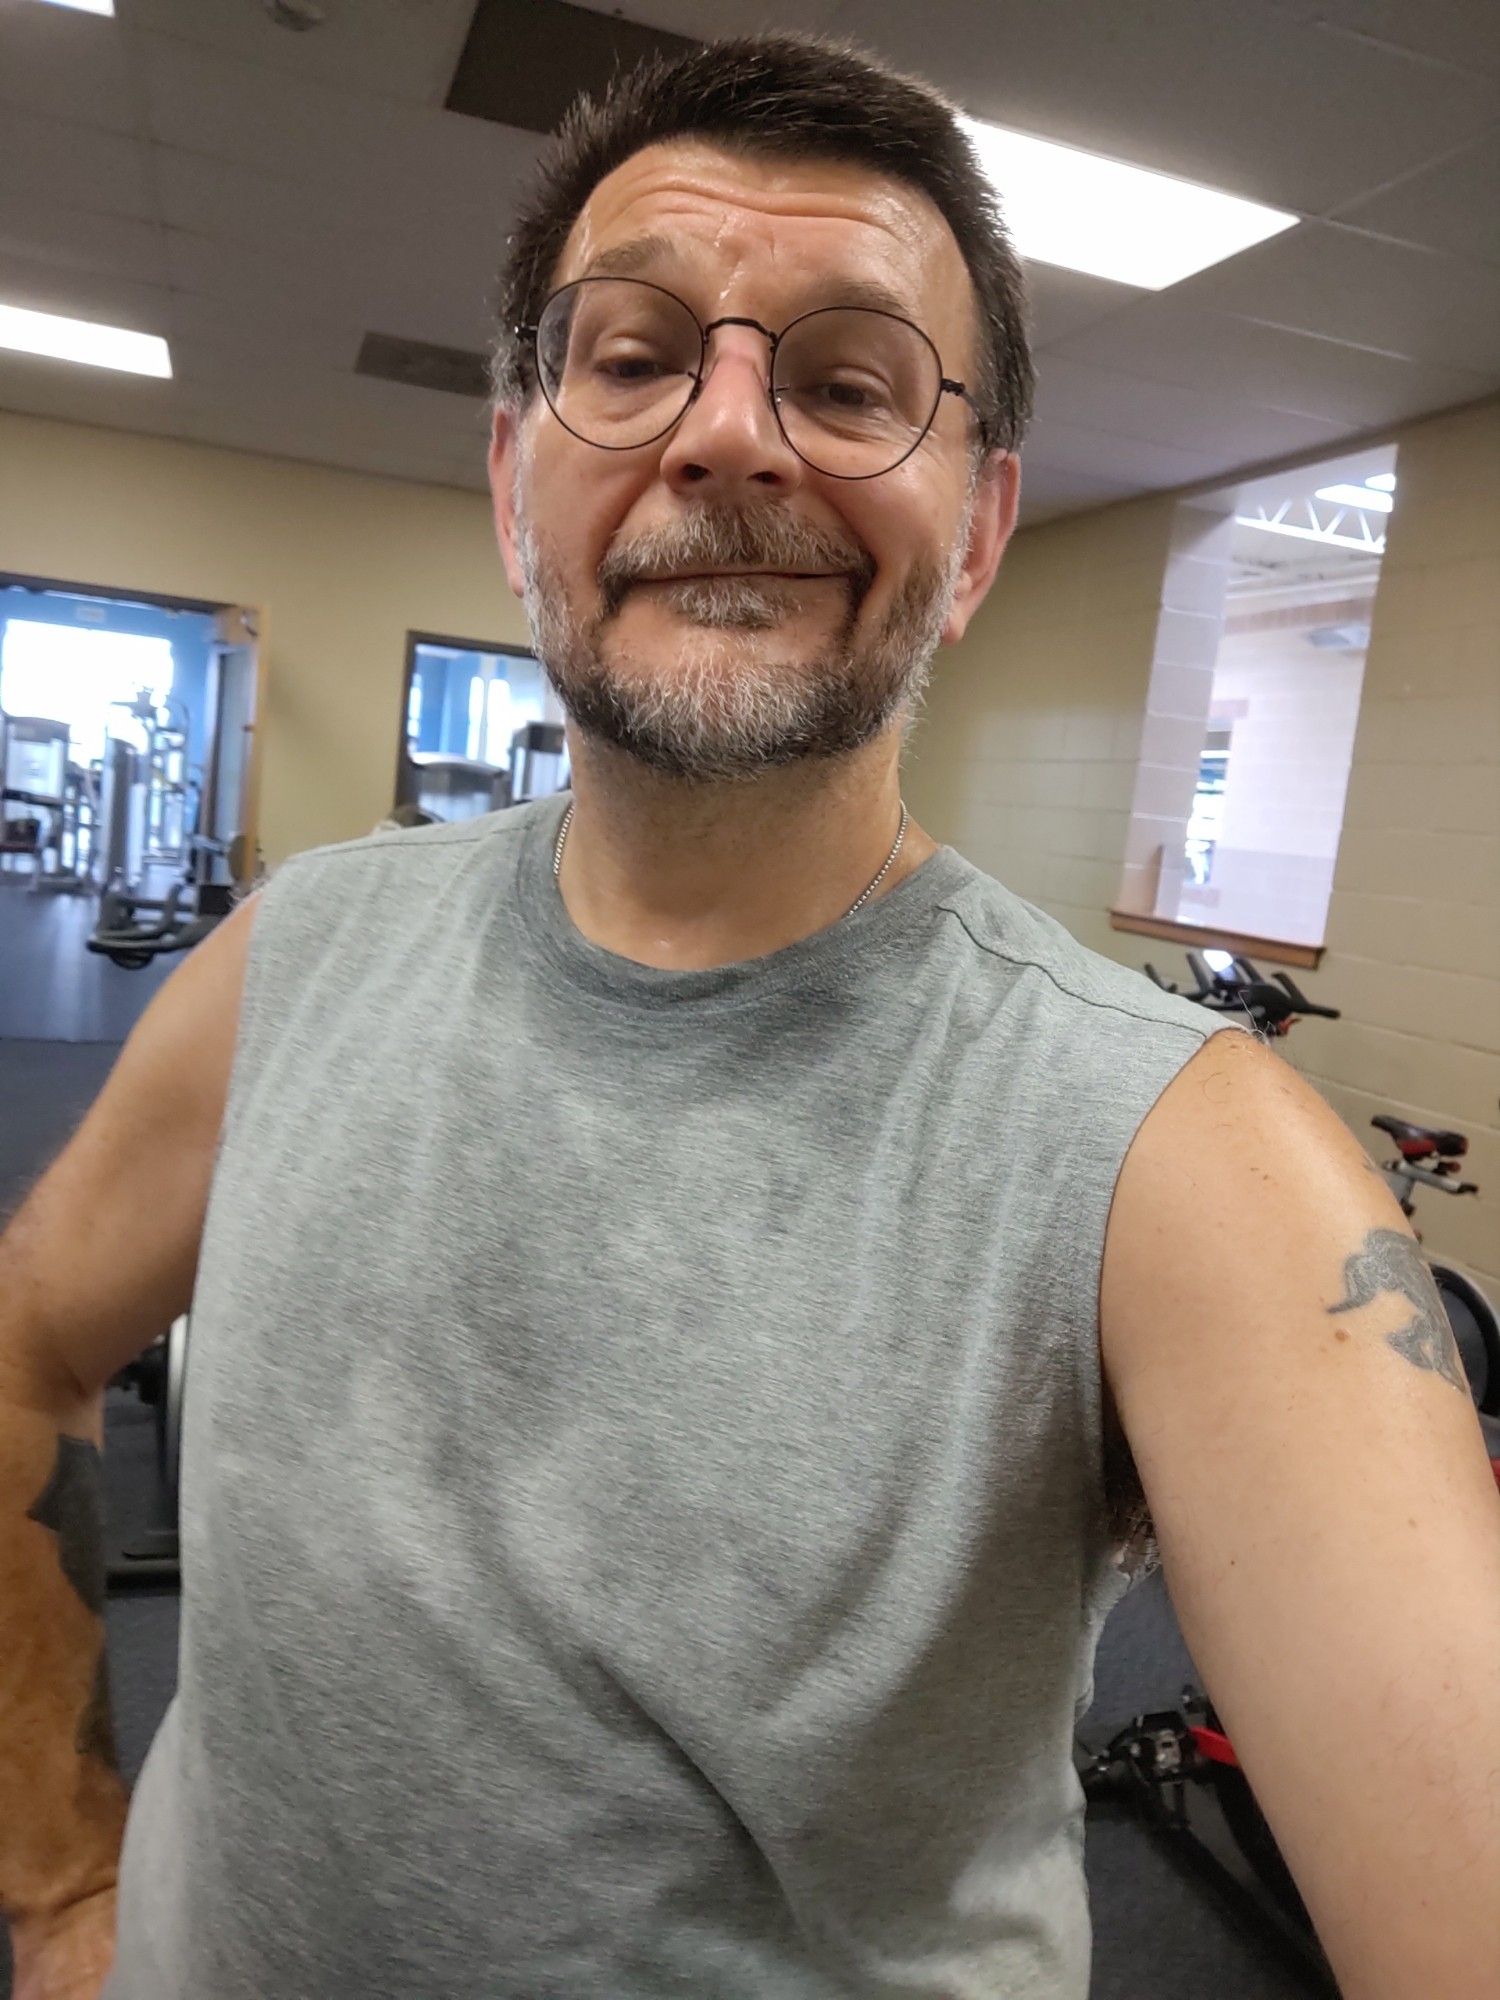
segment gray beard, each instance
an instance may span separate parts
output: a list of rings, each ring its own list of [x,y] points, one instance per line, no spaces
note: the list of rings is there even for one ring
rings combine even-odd
[[[943,569],[919,556],[876,632],[856,643],[856,618],[872,581],[870,564],[839,582],[847,603],[838,634],[821,656],[792,660],[748,656],[735,634],[770,629],[787,615],[788,591],[745,577],[696,578],[662,590],[696,629],[684,658],[671,662],[603,658],[608,627],[633,577],[651,568],[762,563],[769,568],[827,568],[851,561],[849,548],[767,509],[751,516],[707,506],[665,532],[632,543],[627,555],[608,554],[600,568],[600,612],[587,620],[576,617],[551,554],[524,518],[517,491],[517,541],[524,582],[524,604],[535,650],[566,714],[586,738],[617,748],[662,774],[697,784],[748,783],[770,768],[805,760],[847,757],[899,721],[904,739],[919,718],[935,654],[962,570],[972,513],[972,495]]]

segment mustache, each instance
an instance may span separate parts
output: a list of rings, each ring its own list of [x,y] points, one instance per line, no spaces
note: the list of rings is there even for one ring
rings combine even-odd
[[[667,571],[736,567],[789,571],[841,571],[849,573],[858,603],[873,580],[876,564],[867,551],[847,539],[774,507],[748,511],[709,504],[608,549],[597,570],[604,618],[616,612],[627,590],[641,577]]]

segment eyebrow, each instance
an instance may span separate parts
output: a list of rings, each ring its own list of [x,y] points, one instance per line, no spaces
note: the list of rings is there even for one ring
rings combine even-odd
[[[663,234],[655,233],[629,239],[601,251],[578,276],[640,276],[657,263],[683,264],[682,245]],[[878,280],[830,275],[814,280],[805,290],[805,295],[823,305],[847,305],[888,312],[915,322],[918,316],[910,303]]]

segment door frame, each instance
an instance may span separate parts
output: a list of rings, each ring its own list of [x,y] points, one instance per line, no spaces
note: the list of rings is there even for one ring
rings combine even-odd
[[[417,768],[409,762],[407,744],[407,722],[417,646],[425,644],[444,647],[456,651],[481,653],[495,657],[506,656],[541,664],[533,648],[518,643],[471,639],[421,630],[408,629],[397,722],[397,742],[393,794],[393,805],[412,803],[417,795],[413,778]]]
[[[42,576],[0,568],[0,588],[12,587],[206,614],[220,621],[228,614],[238,615],[246,634],[239,643],[253,643],[256,654],[254,716],[243,784],[243,853],[235,858],[241,866],[232,870],[236,881],[247,887],[255,878],[260,847],[259,839],[265,704],[268,685],[268,655],[265,612],[262,606],[137,588]]]

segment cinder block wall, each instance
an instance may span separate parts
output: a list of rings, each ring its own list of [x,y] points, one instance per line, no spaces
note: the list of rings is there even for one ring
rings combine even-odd
[[[1303,976],[1314,996],[1343,1010],[1340,1022],[1302,1021],[1281,1046],[1380,1159],[1390,1150],[1368,1121],[1378,1111],[1468,1132],[1467,1176],[1482,1184],[1480,1199],[1418,1195],[1417,1221],[1431,1250],[1462,1265],[1500,1301],[1500,399],[1406,426],[1396,433],[1399,489],[1375,608],[1322,967]],[[925,716],[912,743],[904,792],[921,824],[1068,926],[1084,943],[1129,965],[1181,963],[1181,948],[1110,929],[1107,914],[1121,887],[1162,592],[1172,542],[1174,500],[1156,495],[1020,533],[962,646],[939,653]]]

